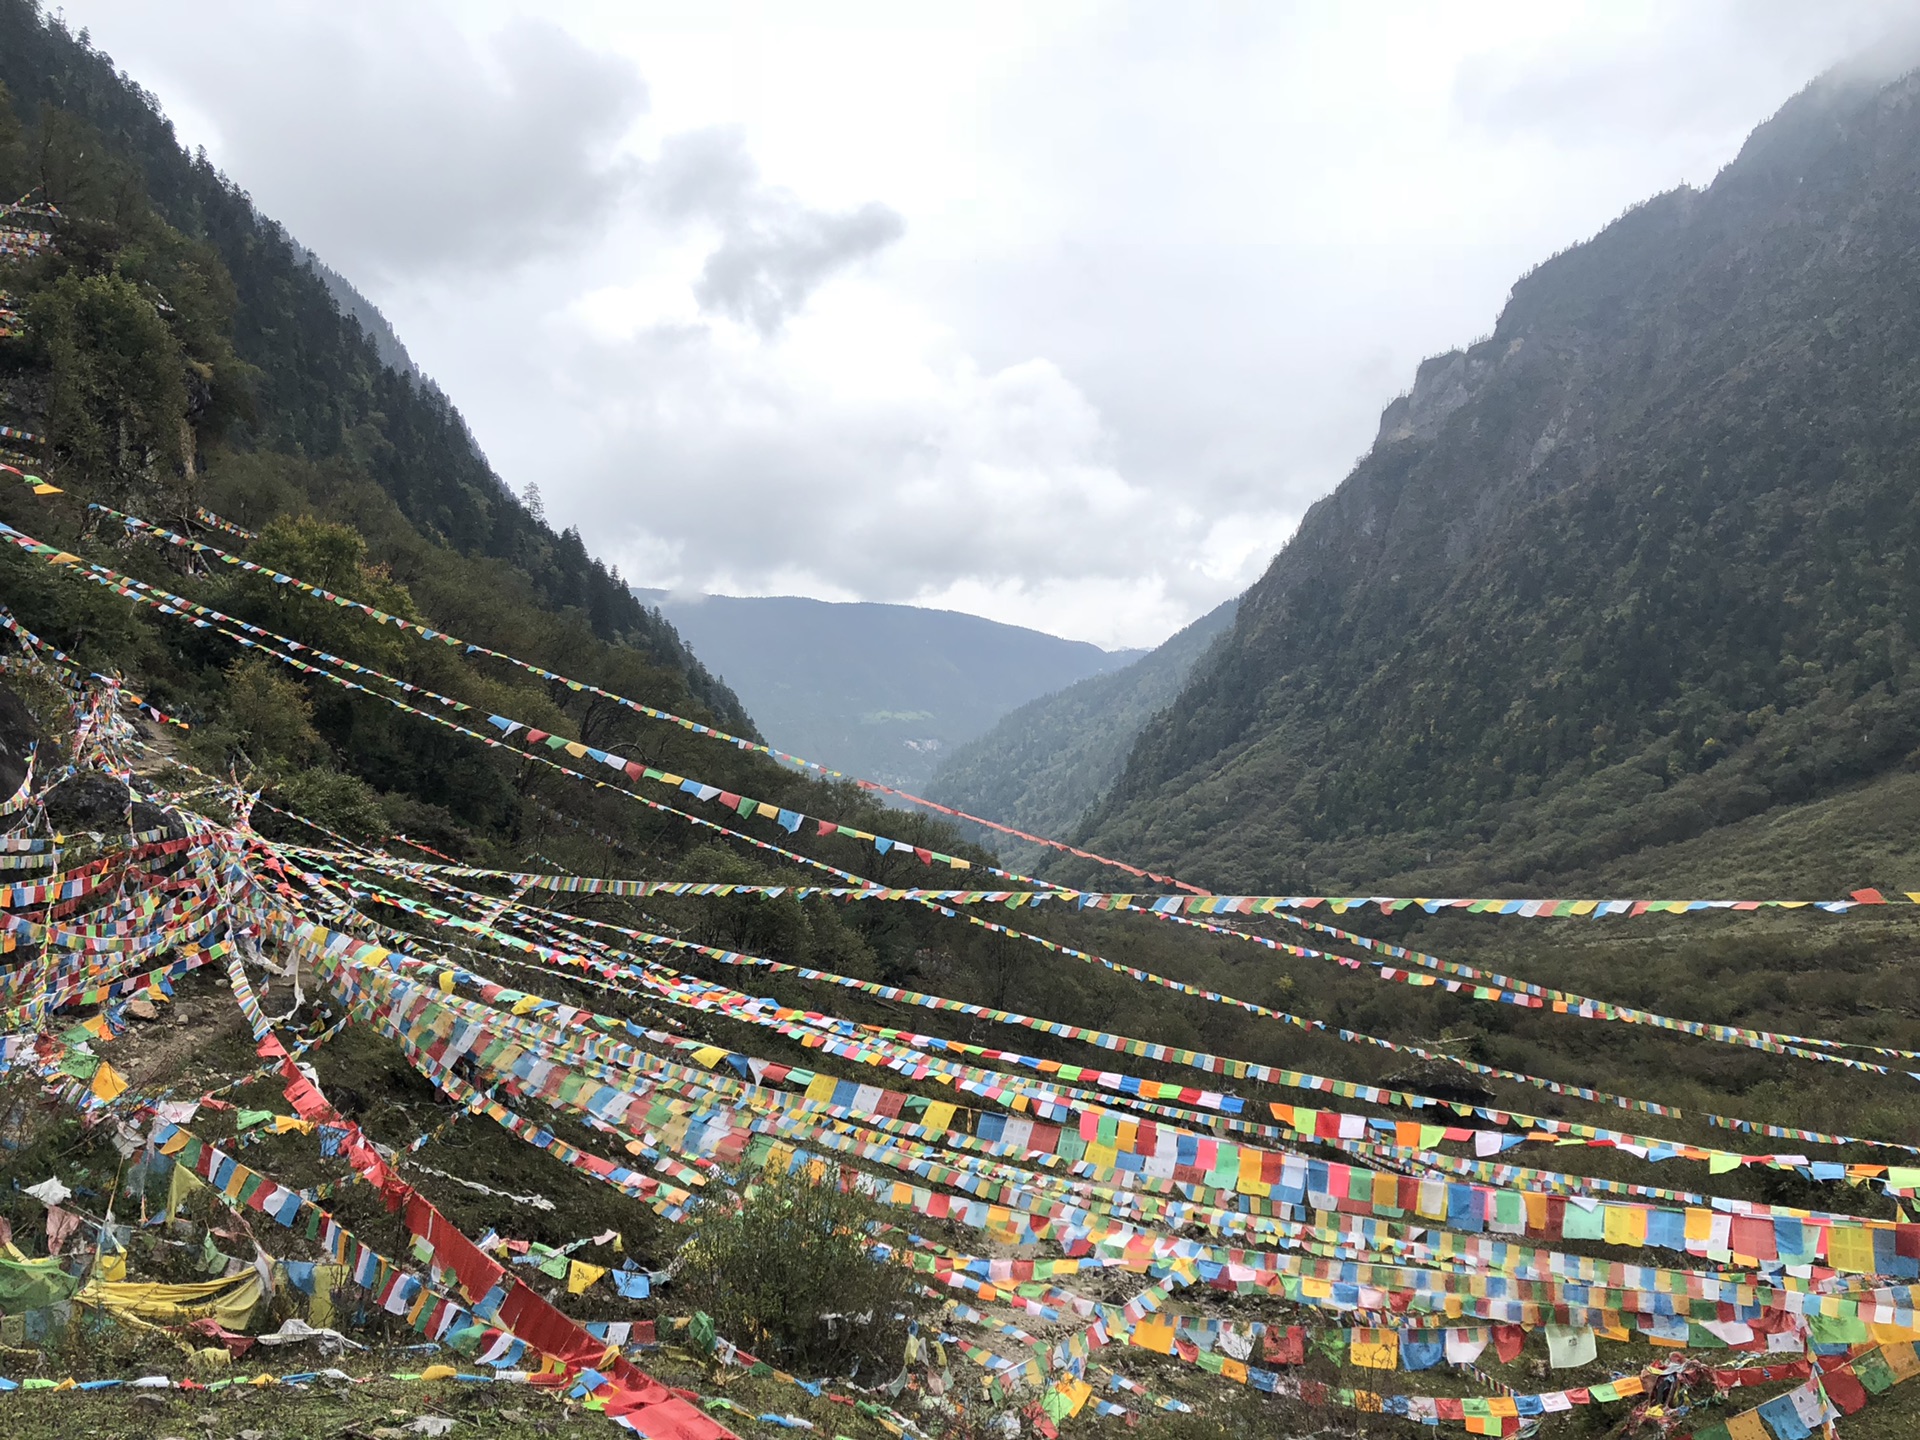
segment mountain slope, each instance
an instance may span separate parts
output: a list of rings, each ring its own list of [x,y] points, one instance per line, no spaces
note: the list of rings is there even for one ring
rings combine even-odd
[[[383,313],[342,275],[328,266],[316,255],[294,241],[295,255],[319,277],[343,316],[355,321],[372,344],[382,363],[394,371],[410,375],[425,386],[430,384]]]
[[[924,782],[945,754],[984,731],[1007,711],[1044,692],[1125,664],[1134,652],[1106,652],[1093,645],[955,612],[881,603],[833,603],[797,597],[677,597],[663,591],[639,590],[740,695],[774,745],[851,773],[910,788]]]
[[[1920,741],[1920,695],[1909,682],[1920,601],[1920,84],[1912,75],[1879,89],[1827,77],[1758,129],[1709,189],[1663,194],[1520,280],[1489,340],[1422,364],[1413,392],[1387,408],[1376,444],[1245,595],[1234,628],[1167,713],[1145,730],[1118,784],[1083,830],[1092,845],[1227,888],[1317,888],[1399,875],[1433,893],[1593,866],[1650,844],[1668,843],[1901,766]]]
[[[1042,835],[1064,834],[1118,777],[1138,734],[1150,719],[1173,700],[1207,649],[1231,624],[1239,601],[1231,599],[1195,621],[1152,651],[1122,668],[1088,678],[1031,701],[1003,717],[990,731],[953,751],[935,772],[925,793],[939,802]],[[1035,858],[1032,847],[993,836],[1011,863],[1024,864]]]
[[[730,729],[751,726],[735,697],[704,671],[672,630],[633,598],[571,531],[556,535],[504,489],[446,397],[383,361],[359,323],[342,311],[301,248],[203,157],[185,152],[152,96],[116,71],[111,60],[28,0],[0,0],[0,77],[23,121],[45,112],[56,125],[35,138],[25,177],[57,205],[86,207],[96,196],[60,193],[62,185],[85,185],[94,172],[85,165],[57,163],[63,137],[82,155],[93,132],[166,222],[216,255],[232,285],[232,349],[253,371],[251,417],[232,431],[239,444],[350,464],[370,474],[416,528],[467,555],[504,561],[528,578],[540,603],[555,610],[577,608],[599,638],[631,645],[660,667],[683,675],[690,693]]]

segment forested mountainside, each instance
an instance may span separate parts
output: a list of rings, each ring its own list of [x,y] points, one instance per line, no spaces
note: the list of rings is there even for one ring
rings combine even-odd
[[[967,614],[909,605],[859,602],[835,603],[800,597],[678,596],[661,590],[637,591],[667,618],[744,703],[773,744],[841,771],[916,790],[955,747],[979,735],[1010,710],[1035,696],[1127,663],[1133,652],[1110,653],[1096,646]]]
[[[1004,716],[991,730],[951,752],[930,779],[926,795],[944,804],[1044,836],[1064,835],[1116,780],[1140,731],[1152,717],[1172,701],[1209,646],[1231,625],[1238,601],[1230,599],[1125,667],[1084,679],[1033,700]],[[1010,863],[1037,861],[1039,848],[992,837]]]
[[[98,53],[26,4],[0,0],[0,190],[30,199],[0,218],[0,449],[15,472],[0,488],[0,518],[24,534],[124,577],[95,587],[13,545],[0,546],[0,605],[87,670],[117,674],[192,730],[172,743],[203,771],[244,776],[274,803],[359,838],[404,832],[457,856],[572,855],[582,867],[644,854],[696,873],[761,874],[743,855],[701,850],[703,831],[616,793],[581,791],[527,759],[488,753],[488,715],[649,764],[673,764],[727,791],[879,828],[880,809],[856,790],[807,781],[752,750],[705,741],[607,698],[620,695],[753,739],[752,721],[661,618],[588,554],[575,530],[556,535],[504,490],[449,403],[432,387],[388,366],[290,238],[203,160],[185,157],[151,100]],[[136,581],[294,640],[367,670],[348,686],[227,643],[218,628],[129,602]],[[393,626],[252,570],[265,567],[531,664],[534,670],[405,637]],[[231,561],[134,534],[102,504],[234,553]],[[958,848],[950,833],[922,818],[889,814],[887,834],[943,852]],[[463,725],[463,739],[377,695],[382,676],[416,688],[414,708]],[[840,862],[899,868],[856,841],[821,842]]]
[[[1920,77],[1877,86],[1826,77],[1761,126],[1709,188],[1661,194],[1519,280],[1488,339],[1422,364],[1413,391],[1386,409],[1375,445],[1244,596],[1234,627],[1168,711],[1145,729],[1122,776],[1081,832],[1092,847],[1226,889],[1307,891],[1399,876],[1398,892],[1436,894],[1584,869],[1895,772],[1913,763],[1920,740],[1920,691],[1912,682],[1920,595]]]
[[[733,729],[750,724],[734,697],[707,674],[668,626],[638,602],[570,530],[556,535],[503,488],[449,401],[406,371],[385,365],[363,328],[341,310],[298,244],[204,158],[186,153],[152,96],[115,70],[110,58],[47,17],[35,0],[0,0],[0,79],[11,99],[7,124],[27,127],[11,145],[4,181],[9,199],[35,187],[42,198],[87,223],[130,224],[130,207],[145,209],[195,255],[217,263],[216,291],[237,366],[214,384],[218,420],[232,444],[348,467],[390,495],[412,527],[465,555],[503,561],[524,578],[542,608],[579,610],[597,637],[636,648],[653,664],[677,673],[700,704]]]

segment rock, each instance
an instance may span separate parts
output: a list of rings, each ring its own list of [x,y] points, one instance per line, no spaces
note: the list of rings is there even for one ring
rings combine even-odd
[[[1474,1072],[1457,1062],[1436,1058],[1421,1060],[1405,1069],[1383,1077],[1377,1082],[1381,1087],[1409,1091],[1456,1103],[1485,1106],[1493,1101],[1494,1093]]]
[[[26,774],[27,756],[35,744],[43,742],[44,738],[27,707],[14,691],[0,684],[0,800],[11,797],[19,788]]]
[[[136,797],[125,784],[109,776],[93,773],[73,775],[45,792],[42,798],[50,823],[61,833],[96,832],[108,837],[160,829],[168,839],[179,839],[186,833],[182,823],[159,806]]]

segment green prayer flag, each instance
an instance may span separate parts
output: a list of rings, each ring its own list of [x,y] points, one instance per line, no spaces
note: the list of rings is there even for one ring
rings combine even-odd
[[[1880,1394],[1893,1387],[1898,1379],[1878,1349],[1856,1358],[1852,1363],[1853,1372],[1864,1388],[1870,1392]]]

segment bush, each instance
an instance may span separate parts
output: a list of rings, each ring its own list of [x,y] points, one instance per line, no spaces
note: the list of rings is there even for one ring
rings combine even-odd
[[[275,804],[356,839],[379,840],[387,835],[386,816],[373,789],[357,777],[319,766],[288,773],[278,780],[268,795]]]
[[[903,1263],[875,1259],[866,1229],[880,1207],[844,1186],[847,1178],[838,1168],[817,1163],[813,1168],[763,1180],[735,1209],[709,1202],[694,1221],[678,1279],[689,1303],[711,1314],[721,1335],[765,1360],[815,1372],[840,1373],[857,1361],[871,1374],[897,1372],[904,1351],[905,1319],[917,1301],[912,1271]]]

